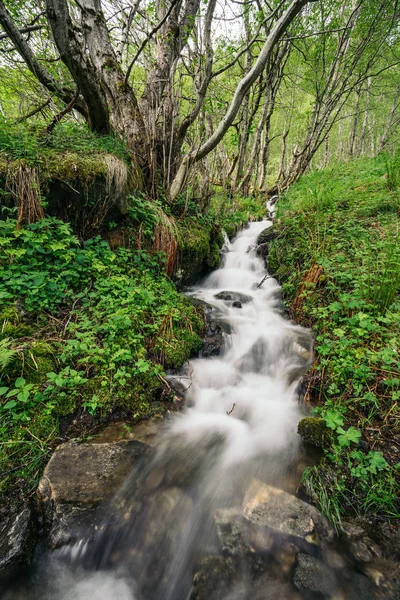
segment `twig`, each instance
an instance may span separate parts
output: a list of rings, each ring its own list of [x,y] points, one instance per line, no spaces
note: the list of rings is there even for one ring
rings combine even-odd
[[[264,277],[258,285],[257,283],[257,288],[260,288],[265,281],[270,278],[271,278],[271,276],[267,274],[267,275],[264,276]]]
[[[54,116],[54,117],[46,129],[46,134],[51,134],[54,128],[61,120],[66,114],[70,112],[78,99],[80,92],[79,88],[77,88],[73,97],[71,100],[64,109]]]
[[[234,402],[230,411],[226,411],[226,413],[228,416],[232,413],[235,408],[236,404]]]

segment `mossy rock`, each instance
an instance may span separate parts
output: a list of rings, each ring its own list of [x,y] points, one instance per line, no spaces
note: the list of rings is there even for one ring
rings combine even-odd
[[[257,239],[257,244],[259,245],[267,243],[269,243],[274,239],[276,238],[278,234],[275,227],[274,226],[270,226],[270,227],[265,228],[259,235]]]
[[[220,262],[220,254],[219,250],[223,242],[223,238],[219,229],[213,228],[202,224],[191,218],[188,218],[178,221],[179,239],[177,266],[174,279],[178,283],[184,285],[191,285],[212,269],[218,267]]]
[[[305,417],[298,423],[298,434],[300,435],[304,442],[323,448],[330,446],[332,438],[332,431],[327,426],[324,419],[315,417]]]

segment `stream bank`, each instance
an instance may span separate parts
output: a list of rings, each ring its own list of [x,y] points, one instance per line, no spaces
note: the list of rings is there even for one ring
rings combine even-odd
[[[254,224],[240,235],[224,257],[224,268],[212,274],[194,294],[213,311],[214,321],[223,324],[224,353],[210,358],[191,361],[186,411],[173,419],[165,431],[156,436],[157,444],[152,450],[146,433],[127,441],[109,442],[107,436],[96,444],[68,444],[57,451],[47,467],[39,491],[48,543],[61,549],[43,557],[21,597],[31,589],[34,598],[107,597],[107,590],[118,589],[120,598],[188,598],[198,599],[247,598],[317,599],[328,598],[396,598],[390,564],[379,556],[379,551],[364,531],[348,527],[346,549],[338,547],[333,528],[314,507],[283,491],[298,453],[297,423],[301,415],[297,403],[299,379],[311,360],[311,340],[308,332],[281,319],[278,287],[273,280],[265,280],[265,287],[256,287],[264,277],[264,265],[252,245],[265,224]],[[116,488],[116,456],[134,468],[109,506],[104,496],[107,490]],[[71,484],[63,474],[70,464],[69,455],[78,469]],[[104,451],[110,454],[110,468],[104,469],[96,457]],[[60,524],[71,537],[60,538]],[[354,541],[354,549],[349,553],[350,541]],[[101,472],[92,469],[97,463]]]

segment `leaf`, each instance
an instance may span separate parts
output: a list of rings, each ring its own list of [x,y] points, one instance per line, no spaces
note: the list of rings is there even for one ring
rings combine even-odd
[[[26,382],[26,380],[24,378],[20,377],[16,379],[15,384],[14,384],[16,388],[20,388],[24,386]]]
[[[326,422],[327,427],[333,430],[335,430],[344,425],[344,420],[342,416],[338,411],[332,410],[328,410],[324,416],[325,424]]]
[[[350,427],[346,432],[341,427],[336,431],[339,433],[338,438],[338,442],[341,447],[349,447],[353,443],[358,443],[361,437],[361,432],[354,427]]]
[[[370,451],[367,456],[369,460],[369,469],[371,473],[375,474],[379,471],[388,468],[388,464],[381,452],[375,451]]]
[[[10,400],[5,404],[3,408],[6,409],[11,409],[15,407],[16,407],[17,404],[15,400]]]
[[[9,389],[8,387],[0,387],[0,396],[2,396],[6,394]]]

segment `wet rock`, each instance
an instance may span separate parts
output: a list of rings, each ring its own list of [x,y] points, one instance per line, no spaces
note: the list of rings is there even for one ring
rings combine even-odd
[[[268,258],[269,248],[269,244],[267,243],[261,243],[263,244],[259,244],[256,248],[256,255],[266,260]]]
[[[400,561],[400,528],[388,523],[376,523],[374,526],[374,540],[378,543],[383,555],[394,560]]]
[[[193,587],[190,600],[222,600],[226,598],[235,576],[235,566],[233,561],[229,558],[216,556],[212,556],[202,560],[198,566],[193,579]]]
[[[344,521],[342,525],[348,545],[350,551],[355,560],[361,563],[366,563],[381,556],[381,551],[379,547],[369,536],[362,524],[354,521]]]
[[[43,515],[45,529],[48,535],[48,544],[53,548],[75,541],[83,535],[91,536],[101,519],[101,511],[97,509],[102,502],[112,497],[136,462],[152,454],[150,447],[138,441],[125,441],[117,443],[90,443],[80,444],[69,442],[60,446],[55,452],[46,467],[38,488],[39,509]]]
[[[321,594],[330,598],[339,586],[337,578],[334,572],[323,563],[314,557],[301,553],[297,555],[297,564],[293,578],[293,583],[300,592],[307,593],[311,592]]]
[[[239,301],[234,301],[232,305],[235,308],[242,308],[242,303]]]
[[[272,226],[265,228],[259,235],[256,242],[258,246],[262,245],[263,244],[267,244],[277,237],[277,232],[273,225]]]
[[[30,560],[33,548],[34,534],[35,529],[33,524],[31,510],[26,507],[23,510],[4,519],[0,525],[0,569],[3,569],[27,562]]]
[[[332,431],[327,426],[324,419],[313,417],[306,417],[301,419],[298,425],[298,433],[305,442],[317,447],[325,448],[330,445],[332,437]]]
[[[311,543],[317,543],[321,540],[328,541],[333,539],[334,531],[324,516],[314,507],[292,495],[267,485],[260,484],[250,492],[250,496],[244,509],[245,518],[254,523],[269,527],[278,532],[299,538]]]
[[[346,600],[372,600],[376,598],[376,590],[367,577],[361,574],[356,573],[346,585]]]
[[[235,302],[238,301],[243,304],[250,302],[253,300],[252,296],[240,292],[230,291],[223,291],[215,295],[215,298],[219,300]]]
[[[203,339],[203,343],[201,351],[201,355],[205,358],[214,356],[218,356],[220,354],[224,344],[223,333],[223,329],[219,324],[215,322],[211,322]]]

